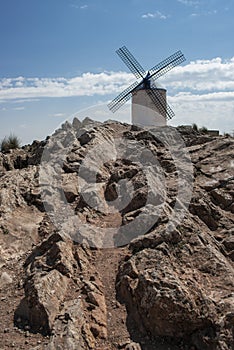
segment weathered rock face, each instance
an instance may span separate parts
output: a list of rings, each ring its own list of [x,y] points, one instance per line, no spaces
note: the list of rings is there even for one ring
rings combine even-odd
[[[0,155],[0,305],[4,314],[0,326],[0,348],[7,349],[12,348],[10,338],[18,349],[81,349],[109,350],[120,349],[145,350],[186,349],[229,350],[233,349],[234,317],[234,270],[233,266],[234,252],[234,183],[233,170],[234,140],[229,137],[210,137],[194,131],[180,130],[187,146],[187,154],[183,152],[185,145],[179,142],[174,128],[164,128],[152,132],[117,122],[98,123],[87,118],[83,123],[76,119],[72,123],[66,123],[44,142],[35,141],[32,145]],[[192,197],[180,195],[189,192],[193,186]],[[52,167],[47,167],[46,162],[52,160]],[[4,336],[11,331],[11,337]],[[41,159],[46,163],[40,166]],[[108,260],[104,258],[107,251]],[[99,255],[104,257],[97,261]]]
[[[52,334],[48,349],[55,349],[62,346],[75,350],[79,344],[80,349],[95,349],[96,338],[107,338],[106,321],[106,307],[102,284],[100,280],[92,275],[92,269],[87,269],[90,262],[90,257],[85,248],[73,246],[72,240],[64,240],[61,235],[55,233],[45,240],[37,247],[32,252],[26,260],[24,265],[26,276],[24,284],[25,296],[18,307],[15,312],[15,322],[21,328],[29,327],[33,331],[48,335]],[[76,291],[71,291],[71,284]]]
[[[165,240],[165,233],[163,228],[152,233],[143,239],[144,243],[139,244],[140,240],[131,243],[131,249],[134,253],[130,259],[122,265],[117,280],[117,286],[121,300],[125,300],[130,314],[142,331],[147,331],[156,336],[176,338],[183,338],[192,345],[200,344],[199,348],[205,349],[218,348],[219,340],[223,325],[223,314],[227,315],[232,312],[234,297],[230,292],[229,287],[233,288],[233,268],[230,262],[225,260],[217,247],[212,244],[213,242],[209,235],[200,229],[198,223],[194,221],[194,226],[180,226],[175,234],[178,238],[176,243],[169,239]],[[230,332],[227,336],[227,341],[232,341],[232,326],[230,322]],[[202,339],[202,332],[207,332],[207,337],[203,343]],[[194,236],[194,227],[198,235]]]
[[[233,321],[232,316],[234,311],[233,254],[233,235],[234,219],[232,213],[233,198],[234,196],[233,167],[234,143],[224,138],[211,140],[189,148],[195,167],[195,181],[192,201],[187,212],[186,217],[173,233],[177,240],[171,240],[164,225],[160,223],[156,230],[134,241],[130,245],[131,254],[127,261],[122,263],[117,279],[117,287],[120,300],[126,303],[129,313],[129,317],[137,324],[140,331],[149,332],[154,336],[183,339],[184,345],[195,346],[196,349],[231,349],[233,345]]]
[[[46,141],[35,141],[30,145],[25,146],[20,149],[10,150],[6,153],[1,153],[0,156],[0,173],[1,175],[8,171],[16,169],[21,169],[26,168],[30,165],[39,165],[41,160],[42,152],[43,154],[44,146],[46,145]]]
[[[16,320],[20,317],[20,322],[19,326],[23,326],[22,321],[29,323],[32,330],[42,332],[46,334],[50,333],[56,316],[57,316],[61,302],[64,298],[68,283],[68,277],[73,271],[72,262],[73,256],[71,250],[71,243],[62,241],[62,237],[57,234],[53,234],[48,240],[43,242],[40,246],[35,249],[28,258],[25,263],[25,267],[27,271],[24,285],[25,293],[25,297],[16,311],[15,316]]]

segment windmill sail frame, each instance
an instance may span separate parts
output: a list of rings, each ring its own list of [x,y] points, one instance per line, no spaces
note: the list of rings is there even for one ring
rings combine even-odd
[[[150,69],[149,71],[145,71],[141,65],[131,53],[125,45],[116,51],[118,55],[130,70],[134,74],[137,79],[141,78],[140,82],[137,81],[135,82],[122,92],[112,101],[108,105],[109,109],[114,113],[124,104],[130,99],[132,94],[138,89],[142,86],[158,110],[161,114],[166,116],[166,119],[171,119],[174,115],[174,113],[159,90],[155,84],[155,81],[160,77],[164,75],[172,69],[186,60],[183,54],[180,50],[176,52]]]

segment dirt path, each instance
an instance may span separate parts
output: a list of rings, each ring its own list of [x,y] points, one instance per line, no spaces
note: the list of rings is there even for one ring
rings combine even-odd
[[[129,333],[126,326],[126,321],[127,313],[124,305],[122,305],[116,300],[115,281],[118,268],[119,262],[127,253],[127,248],[115,248],[111,249],[96,250],[95,255],[95,267],[98,272],[104,287],[104,291],[106,300],[107,312],[107,323],[108,339],[104,341],[100,341],[97,345],[97,349],[107,350],[118,349],[119,344],[127,343],[130,337]]]

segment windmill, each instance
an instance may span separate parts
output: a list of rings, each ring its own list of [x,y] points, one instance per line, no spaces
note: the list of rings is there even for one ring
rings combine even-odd
[[[108,105],[109,109],[114,113],[132,97],[132,120],[133,124],[140,124],[145,126],[150,125],[165,125],[167,120],[171,119],[174,115],[174,113],[167,103],[166,98],[166,90],[157,86],[156,84],[156,80],[181,63],[186,59],[180,50],[176,52],[152,68],[148,71],[145,70],[125,46],[124,46],[115,51],[135,76],[138,80],[126,89],[111,102]]]

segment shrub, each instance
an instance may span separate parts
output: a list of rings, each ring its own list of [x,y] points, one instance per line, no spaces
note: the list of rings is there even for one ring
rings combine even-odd
[[[18,137],[12,134],[9,136],[4,138],[1,142],[1,151],[3,152],[7,152],[11,149],[16,149],[20,147],[20,141]]]
[[[208,131],[207,127],[204,126],[200,128],[199,131],[203,133],[207,133]]]
[[[9,234],[9,230],[2,225],[0,226],[2,227],[0,227],[2,231],[3,234],[5,235]]]

